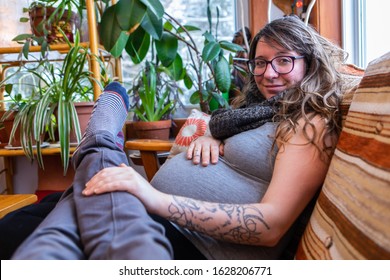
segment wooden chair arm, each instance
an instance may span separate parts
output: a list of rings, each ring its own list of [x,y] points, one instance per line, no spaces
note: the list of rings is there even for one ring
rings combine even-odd
[[[170,151],[173,145],[173,141],[160,140],[154,139],[136,139],[132,140],[125,141],[125,148],[128,150],[139,150],[140,152],[142,163],[144,167],[146,175],[149,181],[151,180],[159,168],[160,166],[158,158],[158,152],[166,151]]]
[[[130,140],[126,141],[125,146],[125,148],[129,150],[150,151],[168,151],[172,148],[173,142],[173,141],[166,140],[150,139],[133,139],[135,140]]]
[[[37,200],[37,196],[34,194],[14,194],[12,195],[0,195],[0,218],[4,217],[7,214],[13,211],[28,205],[35,203]]]

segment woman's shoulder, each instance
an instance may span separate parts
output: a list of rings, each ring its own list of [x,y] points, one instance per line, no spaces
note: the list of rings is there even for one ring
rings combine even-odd
[[[318,114],[302,117],[297,120],[297,124],[294,130],[290,133],[288,142],[292,144],[308,144],[309,142],[314,143],[320,144],[327,133],[327,120]]]

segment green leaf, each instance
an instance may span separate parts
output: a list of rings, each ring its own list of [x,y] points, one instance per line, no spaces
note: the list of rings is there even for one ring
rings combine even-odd
[[[228,41],[219,41],[221,48],[232,52],[245,51],[245,49],[239,45],[236,44]]]
[[[127,32],[123,31],[122,30],[119,37],[112,48],[111,47],[110,53],[116,58],[118,58],[122,53],[127,43],[129,36]]]
[[[30,44],[30,42],[28,41],[26,41],[23,46],[22,49],[23,56],[27,59],[28,59]]]
[[[175,28],[174,27],[170,21],[166,21],[163,26],[163,29],[167,31],[171,31]]]
[[[120,37],[122,33],[122,31],[116,19],[115,5],[113,5],[108,8],[103,15],[100,23],[100,27],[99,32],[100,38],[106,50],[111,50],[115,45],[117,41]]]
[[[200,102],[200,93],[198,89],[197,91],[193,92],[191,96],[190,97],[190,103],[193,104],[199,104]]]
[[[211,1],[207,0],[207,16],[209,25],[209,29],[211,32],[212,26],[212,18],[210,6],[210,2]]]
[[[160,1],[158,0],[141,0],[141,2],[145,5],[152,14],[159,19],[160,19],[163,17],[164,13],[164,8]]]
[[[182,25],[184,26],[182,27],[180,26],[177,31],[179,33],[185,32],[184,31],[183,27],[188,31],[190,32],[191,31],[200,31],[201,29],[195,26],[189,25]]]
[[[146,14],[141,23],[142,28],[151,35],[154,39],[159,40],[161,39],[163,32],[163,26],[162,19],[157,18],[154,14],[147,10]]]
[[[13,86],[13,84],[6,84],[5,87],[5,91],[9,94],[11,94]]]
[[[217,101],[219,105],[224,106],[226,103],[226,101],[223,95],[215,92],[212,92],[211,94],[212,98],[213,98]]]
[[[206,42],[216,42],[216,39],[215,38],[210,32],[206,31],[203,35],[205,38]]]
[[[46,40],[42,40],[44,41],[41,43],[41,52],[42,56],[45,56],[46,51],[47,52],[49,45],[48,47],[48,42]]]
[[[205,62],[208,62],[216,58],[219,54],[221,50],[221,49],[220,45],[216,42],[210,42],[206,44],[202,52],[202,57]]]
[[[164,32],[162,37],[161,40],[155,42],[156,49],[158,58],[160,59],[162,64],[167,67],[175,60],[178,49],[178,41],[176,37],[172,35],[167,32]]]
[[[216,84],[215,83],[213,79],[209,79],[211,80],[206,81],[205,86],[207,92],[211,92],[215,91]]]
[[[17,36],[12,39],[12,41],[17,41],[15,42],[23,41],[27,39],[31,38],[34,36],[31,34],[21,34]]]
[[[69,146],[70,148],[69,138],[71,125],[71,121],[70,119],[71,117],[67,102],[63,102],[61,98],[59,101],[58,108],[58,127],[59,135],[61,150],[61,157],[64,169],[64,173],[66,169],[67,170],[69,163]]]
[[[147,7],[139,0],[120,0],[115,6],[115,12],[116,18],[121,29],[130,33],[130,34],[137,29],[146,13]]]
[[[183,80],[185,85],[187,89],[188,89],[192,88],[193,84],[193,82],[191,78],[188,74],[186,70]]]
[[[177,81],[181,79],[183,71],[183,61],[180,55],[178,54],[177,54],[175,59],[173,63],[168,67],[174,78]]]
[[[150,35],[142,28],[138,28],[135,32],[131,34],[128,40],[125,48],[127,53],[131,56],[130,57],[135,64],[138,64],[143,61],[147,54],[150,46]]]
[[[198,90],[193,93],[190,97],[190,103],[193,104],[199,104],[201,100],[200,98],[202,95],[202,99],[203,101],[208,99],[209,95],[207,91],[203,89],[202,90]]]
[[[229,91],[231,83],[231,77],[229,65],[228,61],[222,56],[221,55],[220,59],[216,65],[215,70],[215,78],[217,86],[220,91],[224,93]]]

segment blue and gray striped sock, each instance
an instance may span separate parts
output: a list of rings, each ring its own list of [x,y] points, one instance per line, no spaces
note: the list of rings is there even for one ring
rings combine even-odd
[[[110,132],[116,139],[117,144],[119,147],[123,147],[123,138],[122,129],[128,113],[129,103],[129,99],[126,90],[117,82],[113,82],[106,86],[106,87],[96,102],[83,138],[84,139],[92,135],[96,134],[97,131],[104,130]]]

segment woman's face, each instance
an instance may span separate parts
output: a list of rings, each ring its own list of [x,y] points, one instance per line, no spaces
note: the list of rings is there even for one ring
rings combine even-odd
[[[258,88],[265,98],[268,99],[278,94],[283,91],[292,87],[298,83],[304,78],[306,71],[306,66],[305,59],[295,59],[294,63],[294,67],[292,71],[287,74],[280,74],[276,72],[270,64],[267,64],[265,71],[263,75],[254,77]],[[278,56],[300,56],[300,54],[294,51],[287,50],[283,48],[279,45],[271,44],[265,42],[260,39],[257,45],[255,58],[260,58],[269,61]]]

